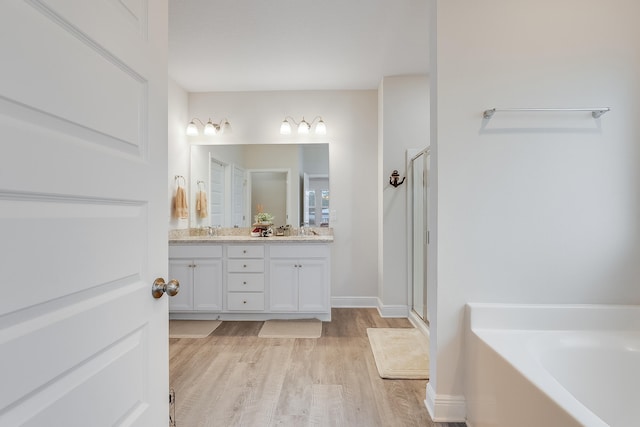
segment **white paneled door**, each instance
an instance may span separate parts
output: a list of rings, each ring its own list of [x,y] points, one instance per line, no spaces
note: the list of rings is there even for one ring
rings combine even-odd
[[[225,166],[213,160],[210,163],[210,205],[209,209],[210,215],[210,220],[209,224],[212,226],[221,226],[226,224],[225,219]]]
[[[167,197],[166,193],[167,155],[167,0],[2,0],[0,4],[0,285],[0,426],[168,426],[167,295],[155,300],[150,294],[154,278],[167,276]]]

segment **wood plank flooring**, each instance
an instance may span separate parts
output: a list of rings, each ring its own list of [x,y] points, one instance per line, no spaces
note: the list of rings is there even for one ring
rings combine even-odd
[[[434,423],[429,417],[424,404],[426,380],[384,380],[379,377],[366,333],[367,327],[412,327],[408,319],[393,319],[381,318],[376,309],[332,309],[332,322],[324,322],[322,338],[316,339],[264,339],[257,336],[263,322],[225,322],[208,337],[201,339],[170,339],[170,384],[176,395],[176,427],[189,427],[336,426],[397,427],[414,426],[443,427],[465,427],[464,423]]]

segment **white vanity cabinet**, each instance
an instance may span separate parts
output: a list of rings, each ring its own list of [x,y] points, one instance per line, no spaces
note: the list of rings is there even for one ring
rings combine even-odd
[[[174,312],[221,312],[223,308],[222,303],[223,264],[222,259],[222,246],[202,245],[169,245],[169,277],[179,281],[180,287],[178,294],[173,297],[169,298],[169,311]]]
[[[270,295],[269,311],[274,312],[303,313],[330,313],[329,249],[327,245],[270,245],[270,268],[269,285]]]
[[[250,244],[250,245],[226,245],[227,261],[227,276],[226,307],[228,311],[245,311],[256,312],[264,311],[265,305],[264,290],[265,292],[265,262],[264,258],[265,254],[265,245]]]
[[[247,241],[205,242],[177,244],[172,242],[169,246],[169,278],[180,280],[180,292],[169,299],[170,318],[177,319],[265,320],[270,319],[315,318],[325,321],[331,320],[330,295],[330,249],[327,243],[274,242],[269,239],[252,239]]]

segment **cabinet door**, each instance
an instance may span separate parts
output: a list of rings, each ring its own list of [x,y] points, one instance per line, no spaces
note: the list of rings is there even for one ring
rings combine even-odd
[[[192,261],[190,260],[178,259],[169,259],[169,277],[179,280],[180,288],[178,294],[173,297],[169,298],[169,311],[178,311],[193,310],[193,274]]]
[[[193,265],[195,266],[193,269],[193,305],[195,310],[208,311],[222,311],[222,259],[195,259]]]
[[[269,283],[270,297],[270,311],[275,312],[289,312],[298,310],[298,275],[297,260],[293,259],[277,259],[270,262],[270,279]]]
[[[326,260],[310,259],[300,259],[298,262],[298,308],[300,312],[325,312],[329,311],[329,291],[328,264]]]

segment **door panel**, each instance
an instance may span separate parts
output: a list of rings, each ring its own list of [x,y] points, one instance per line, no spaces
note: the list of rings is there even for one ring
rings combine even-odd
[[[101,426],[124,425],[156,426],[168,424],[167,296],[155,301],[151,296],[151,284],[156,277],[167,277],[167,196],[165,191],[167,148],[167,78],[166,74],[167,0],[155,1],[8,0],[0,3],[0,46],[4,65],[0,69],[0,266],[2,272],[0,308],[0,424],[15,426]]]
[[[101,144],[135,154],[145,142],[146,130],[142,121],[146,119],[146,114],[139,114],[148,109],[147,85],[149,81],[125,61],[139,62],[132,55],[128,58],[117,43],[126,43],[141,50],[145,47],[140,34],[126,29],[114,41],[113,28],[121,27],[121,20],[109,21],[97,13],[105,10],[105,2],[57,1],[46,2],[34,0],[23,2],[14,0],[3,3],[4,13],[0,15],[0,23],[6,36],[0,38],[0,46],[5,64],[12,64],[3,71],[3,78],[0,82],[0,94],[8,101],[49,117],[54,122],[60,120],[70,127],[80,127],[76,131],[92,133],[94,137],[83,142]]]
[[[14,426],[25,425],[43,426],[56,425],[52,420],[64,421],[64,425],[112,425],[113,420],[123,419],[133,411],[142,409],[149,394],[149,387],[145,380],[144,355],[149,332],[148,322],[141,313],[126,320],[116,318],[101,325],[95,324],[95,319],[107,319],[110,313],[136,313],[135,295],[122,288],[118,294],[110,293],[108,302],[101,297],[95,297],[61,310],[55,310],[31,322],[45,323],[34,330],[27,333],[17,333],[2,345],[3,357],[24,369],[9,369],[3,373],[3,382],[14,387],[3,387],[0,403],[3,408],[14,402],[10,411],[0,417],[0,425]],[[118,392],[102,400],[90,401],[114,384],[122,385]],[[68,318],[64,315],[71,310],[74,314]],[[96,414],[101,414],[101,418],[95,420]]]
[[[231,226],[246,227],[251,224],[245,219],[246,203],[246,173],[243,169],[233,165],[232,168],[232,194],[231,198],[232,212],[231,214],[232,222]]]
[[[222,226],[226,224],[225,217],[225,189],[226,185],[225,180],[225,170],[224,166],[212,160],[210,166],[210,220],[209,224],[213,226]]]

